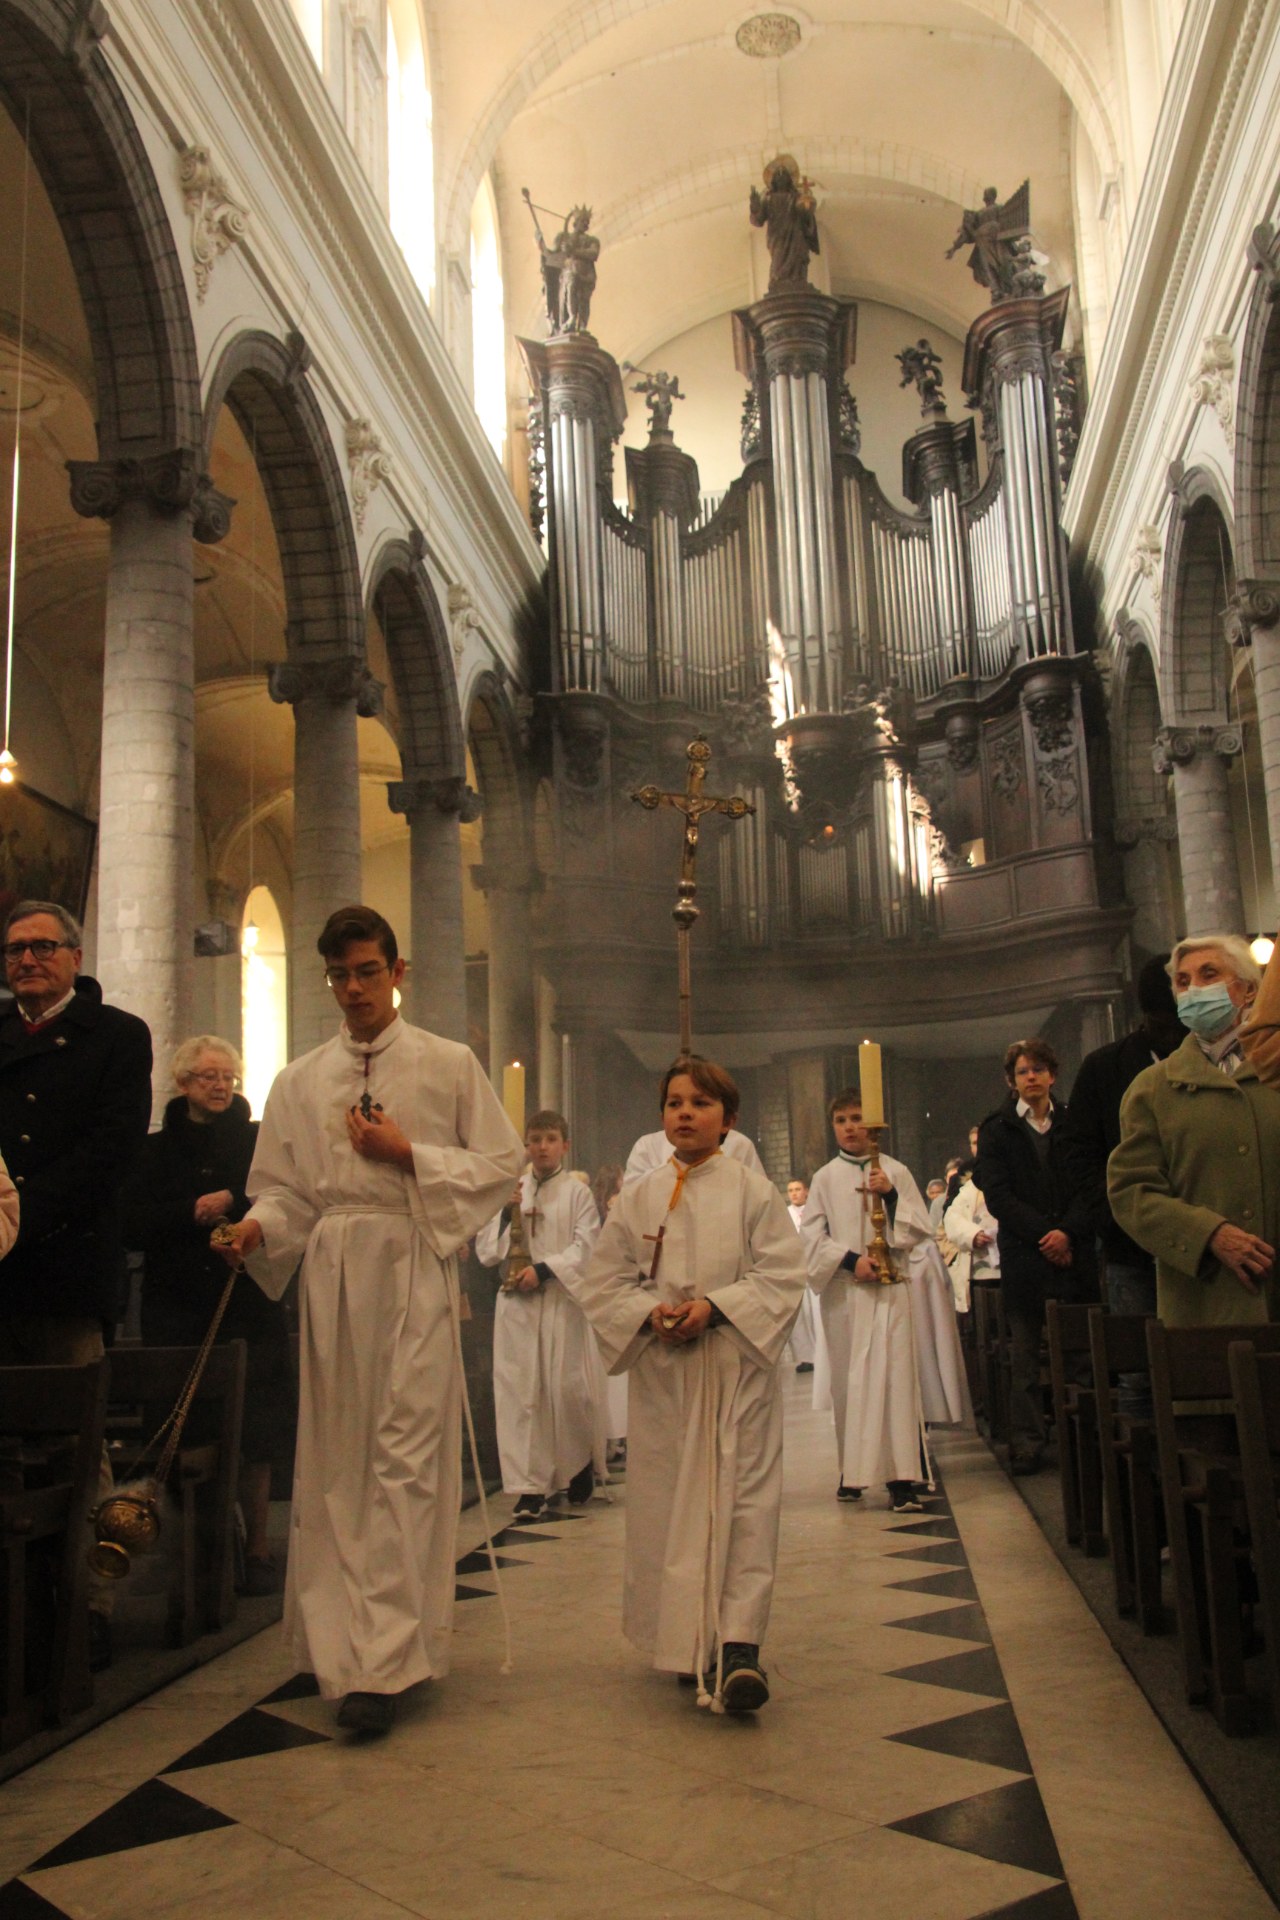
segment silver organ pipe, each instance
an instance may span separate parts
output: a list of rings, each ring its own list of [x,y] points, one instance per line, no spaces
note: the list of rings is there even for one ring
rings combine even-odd
[[[842,693],[842,654],[836,573],[833,513],[833,477],[825,384],[815,372],[808,376],[808,429],[813,455],[813,497],[816,526],[820,620],[818,631],[822,652],[822,696],[827,710],[839,711]]]

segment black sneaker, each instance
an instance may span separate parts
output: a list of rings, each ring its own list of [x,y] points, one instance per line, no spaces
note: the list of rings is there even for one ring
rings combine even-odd
[[[848,1487],[841,1481],[838,1488],[836,1497],[838,1501],[847,1502],[855,1502],[861,1499],[864,1491],[861,1487]]]
[[[810,1362],[801,1362],[796,1364],[795,1371],[797,1375],[808,1374],[814,1372],[814,1364]]]
[[[571,1479],[567,1491],[569,1504],[573,1506],[583,1505],[591,1499],[594,1489],[594,1471],[593,1462],[589,1460],[583,1468]]]
[[[346,1696],[337,1713],[337,1724],[340,1728],[366,1735],[380,1735],[390,1731],[395,1717],[395,1696],[354,1690]]]
[[[517,1499],[513,1514],[513,1520],[524,1524],[542,1519],[548,1511],[549,1502],[543,1494],[524,1494]]]
[[[922,1514],[925,1510],[923,1503],[911,1492],[906,1495],[893,1498],[891,1511],[895,1514]]]
[[[725,1643],[723,1655],[721,1693],[722,1703],[726,1712],[736,1713],[756,1711],[768,1702],[769,1696],[767,1676],[760,1663],[758,1647],[747,1643]]]

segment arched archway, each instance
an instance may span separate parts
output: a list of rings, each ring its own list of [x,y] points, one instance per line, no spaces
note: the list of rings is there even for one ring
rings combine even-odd
[[[536,1020],[530,903],[536,882],[514,720],[504,687],[493,673],[483,673],[472,687],[467,719],[467,740],[483,807],[481,859],[474,882],[483,889],[488,911],[488,1032],[490,1077],[499,1085],[502,1066],[518,1060],[531,1067],[536,1051]],[[526,1083],[531,1089],[540,1083],[530,1071]]]
[[[1115,674],[1113,726],[1116,797],[1115,838],[1124,855],[1125,889],[1135,914],[1130,936],[1140,959],[1166,949],[1183,923],[1180,881],[1174,856],[1177,834],[1168,774],[1158,771],[1154,761],[1162,720],[1158,681],[1150,638],[1134,621],[1126,626]]]
[[[1248,252],[1256,275],[1241,352],[1234,479],[1239,569],[1236,585],[1236,609],[1241,639],[1249,638],[1258,711],[1261,758],[1268,767],[1280,764],[1280,299],[1280,236],[1268,226],[1255,230]],[[1267,835],[1273,872],[1280,872],[1280,782],[1272,781],[1266,793]]]

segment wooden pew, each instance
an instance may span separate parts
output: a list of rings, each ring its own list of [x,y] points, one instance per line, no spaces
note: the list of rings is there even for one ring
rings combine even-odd
[[[1008,1438],[1009,1363],[1007,1323],[998,1279],[975,1279],[971,1284],[971,1301],[977,1362],[982,1378],[982,1393],[988,1437],[994,1443]]]
[[[1208,1702],[1224,1730],[1232,1734],[1253,1731],[1253,1709],[1246,1690],[1237,1575],[1237,1529],[1244,1524],[1243,1492],[1228,1353],[1232,1342],[1246,1342],[1267,1353],[1280,1352],[1280,1324],[1168,1328],[1153,1318],[1146,1328],[1163,1497],[1174,1583],[1185,1688],[1190,1702]]]
[[[1253,1562],[1258,1580],[1273,1723],[1280,1724],[1280,1354],[1260,1354],[1250,1342],[1233,1342],[1229,1349],[1229,1365],[1234,1397],[1246,1509],[1248,1516]]]
[[[168,1636],[173,1645],[187,1645],[202,1633],[226,1625],[235,1615],[235,1520],[247,1350],[244,1340],[233,1340],[212,1348],[193,1402],[191,1416],[167,1483],[170,1500],[162,1520],[167,1528],[177,1518],[179,1541],[163,1540],[157,1551],[168,1553],[170,1570]],[[112,1454],[118,1483],[136,1471],[138,1453],[176,1402],[196,1357],[196,1349],[121,1346],[111,1350],[110,1400],[117,1433],[128,1434],[124,1445]],[[148,1459],[140,1469],[145,1473],[155,1462]]]
[[[106,1360],[81,1368],[28,1367],[0,1369],[0,1433],[20,1445],[5,1447],[0,1471],[0,1606],[3,1610],[4,1638],[0,1669],[0,1751],[14,1747],[48,1723],[58,1724],[92,1703],[93,1687],[88,1661],[88,1550],[93,1538],[87,1521],[97,1498],[102,1452],[108,1373]]]
[[[1144,1635],[1153,1635],[1167,1630],[1162,1591],[1157,1494],[1157,1458],[1154,1422],[1120,1413],[1115,1406],[1114,1379],[1119,1373],[1147,1373],[1146,1316],[1115,1315],[1095,1306],[1088,1311],[1103,1488],[1117,1609],[1122,1615],[1135,1612]]]
[[[1046,1302],[1046,1315],[1050,1377],[1066,1535],[1071,1543],[1082,1546],[1087,1556],[1098,1557],[1106,1552],[1107,1540],[1104,1526],[1102,1472],[1098,1441],[1098,1420],[1094,1386],[1078,1384],[1072,1376],[1090,1351],[1088,1306],[1051,1299]]]

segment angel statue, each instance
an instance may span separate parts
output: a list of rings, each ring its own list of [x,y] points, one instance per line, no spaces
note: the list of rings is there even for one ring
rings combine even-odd
[[[982,208],[964,211],[959,230],[945,257],[949,259],[966,246],[971,247],[968,264],[976,282],[990,291],[991,304],[1043,291],[1043,276],[1027,271],[1027,255],[1030,249],[1030,206],[1029,181],[1025,181],[1005,203],[999,203],[995,187],[989,187],[984,191]]]
[[[812,183],[805,179],[793,158],[785,154],[769,162],[764,169],[765,192],[751,188],[749,215],[752,226],[764,227],[771,261],[768,291],[807,284],[810,255],[820,252]]]
[[[895,356],[902,370],[900,388],[914,383],[921,400],[921,413],[926,416],[934,412],[945,412],[946,402],[942,390],[942,370],[940,358],[927,338],[922,338],[913,346],[909,345]]]
[[[669,434],[673,401],[686,398],[680,389],[677,377],[660,370],[652,373],[626,362],[623,370],[643,376],[632,385],[631,391],[644,395],[650,416],[650,436],[654,438]]]

